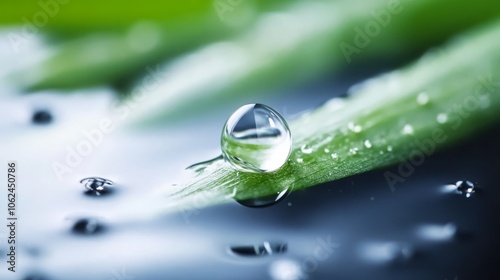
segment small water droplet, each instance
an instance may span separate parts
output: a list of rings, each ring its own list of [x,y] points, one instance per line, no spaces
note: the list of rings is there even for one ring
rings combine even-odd
[[[364,144],[366,148],[371,148],[372,146],[371,142],[369,140],[365,140]]]
[[[265,241],[261,243],[256,245],[230,246],[230,252],[239,256],[247,257],[258,256],[264,256],[269,255],[282,254],[286,252],[288,248],[287,243],[281,242],[273,242]]]
[[[338,154],[336,153],[332,153],[331,156],[333,159],[337,159],[338,158]]]
[[[292,206],[292,203],[290,202],[289,201],[288,206]]]
[[[356,133],[357,133],[361,132],[362,128],[360,125],[357,125],[352,122],[349,122],[348,125],[348,129]]]
[[[110,194],[112,191],[108,186],[115,184],[110,180],[99,177],[88,177],[81,180],[80,181],[81,184],[82,182],[87,190],[87,194],[90,195],[94,195],[98,196]]]
[[[388,147],[387,145],[387,151],[390,152],[394,149],[393,148],[390,144]]]
[[[237,169],[242,171],[251,172],[270,172],[275,171],[282,167],[287,161],[291,151],[292,143],[291,134],[287,124],[283,117],[277,112],[270,107],[260,104],[249,104],[241,107],[234,112],[229,118],[224,126],[221,139],[221,148],[224,159]]]
[[[95,234],[102,232],[104,229],[104,227],[97,219],[93,218],[81,218],[76,221],[72,228],[73,233],[88,235]]]
[[[417,99],[417,103],[420,105],[426,105],[429,101],[429,97],[426,92],[420,92],[422,93],[418,94]]]
[[[422,226],[418,229],[418,233],[422,238],[433,241],[445,241],[450,240],[457,235],[458,229],[456,225],[452,223],[449,223],[444,225],[426,225]]]
[[[325,153],[329,153],[331,151],[327,148],[325,148],[324,151]]]
[[[302,158],[298,158],[296,159],[298,163],[303,163],[303,159]]]
[[[414,133],[414,130],[412,126],[408,124],[406,124],[403,128],[403,134],[409,135]]]
[[[286,189],[279,191],[272,195],[264,197],[245,199],[241,200],[239,199],[235,199],[236,201],[242,205],[249,207],[256,208],[266,207],[274,205],[281,201],[289,194],[290,190],[290,188],[286,188]]]
[[[312,148],[307,146],[308,145],[302,145],[301,147],[301,151],[306,154],[309,154],[313,152],[313,149]]]
[[[38,110],[34,112],[32,118],[32,122],[35,124],[48,124],[52,122],[53,118],[49,111],[45,110]]]
[[[476,191],[477,190],[475,184],[470,181],[466,180],[460,180],[462,181],[457,181],[455,184],[457,193],[465,196],[468,198],[472,196]]]
[[[354,147],[355,148],[351,148],[350,147],[349,152],[354,155],[355,154],[357,154],[358,150],[358,148]]]
[[[436,118],[438,123],[442,124],[447,122],[448,118],[448,115],[444,113],[439,113]]]

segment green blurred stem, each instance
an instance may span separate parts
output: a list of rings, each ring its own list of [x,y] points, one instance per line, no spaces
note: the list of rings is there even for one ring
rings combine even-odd
[[[289,187],[298,190],[304,189],[323,183],[397,163],[409,158],[408,163],[416,168],[437,150],[455,141],[474,136],[481,129],[490,126],[500,119],[500,55],[500,21],[454,39],[447,47],[430,52],[408,67],[374,78],[352,88],[349,97],[342,99],[333,99],[323,106],[298,118],[290,123],[294,143],[289,161],[283,168],[274,173],[260,174],[237,172],[220,160],[193,174],[172,195],[171,200],[183,204],[197,196],[205,196],[208,204],[219,202],[236,190],[236,198],[241,199],[267,196]],[[388,187],[395,187],[407,174],[386,173]],[[312,149],[310,153],[303,152]]]

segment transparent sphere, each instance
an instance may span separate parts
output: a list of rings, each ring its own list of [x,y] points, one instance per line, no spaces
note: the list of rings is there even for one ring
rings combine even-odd
[[[260,104],[249,104],[241,107],[234,112],[229,118],[224,126],[221,139],[221,148],[224,159],[237,169],[242,171],[251,172],[270,172],[275,171],[282,167],[288,159],[291,151],[292,143],[291,134],[287,124],[283,117],[270,107]]]

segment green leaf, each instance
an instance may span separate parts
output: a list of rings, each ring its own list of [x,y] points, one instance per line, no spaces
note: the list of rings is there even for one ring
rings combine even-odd
[[[479,130],[490,126],[500,118],[500,47],[500,21],[459,37],[444,48],[430,52],[408,67],[374,78],[352,88],[349,97],[342,99],[333,99],[321,107],[289,123],[294,141],[290,159],[281,169],[273,173],[252,173],[238,172],[220,159],[192,173],[183,184],[170,193],[172,200],[180,204],[199,196],[205,196],[207,204],[217,203],[235,194],[235,198],[244,199],[268,196],[287,188],[299,191],[319,184],[394,164],[409,158],[408,165],[419,166],[439,148],[466,137],[473,137]],[[388,185],[392,186],[408,174],[386,174]]]

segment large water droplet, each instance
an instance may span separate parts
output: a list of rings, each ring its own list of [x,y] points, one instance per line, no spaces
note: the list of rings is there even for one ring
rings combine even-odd
[[[242,205],[249,207],[258,208],[271,206],[279,202],[285,198],[290,192],[292,188],[286,188],[286,189],[279,191],[272,195],[264,197],[253,198],[247,199],[235,199],[236,201]]]
[[[283,117],[270,107],[260,104],[249,104],[241,107],[232,114],[227,121],[223,129],[221,143],[221,147],[224,158],[227,161],[234,167],[239,170],[250,172],[269,172],[276,171],[284,165],[290,154],[292,145],[291,134],[287,124]]]
[[[476,188],[475,184],[470,181],[466,180],[461,180],[463,181],[457,181],[455,184],[457,193],[465,196],[468,198],[473,194],[476,192]]]
[[[286,252],[288,248],[286,243],[282,242],[273,242],[265,241],[261,243],[256,245],[231,246],[230,251],[235,254],[241,256],[261,256],[278,254],[282,254]]]
[[[84,185],[87,190],[87,194],[99,196],[109,194],[113,191],[107,187],[115,184],[110,180],[99,177],[88,177],[81,180],[80,179],[80,183],[84,184]]]
[[[87,235],[101,233],[104,229],[104,227],[97,219],[93,218],[82,218],[77,220],[73,226],[72,230],[74,233]]]

